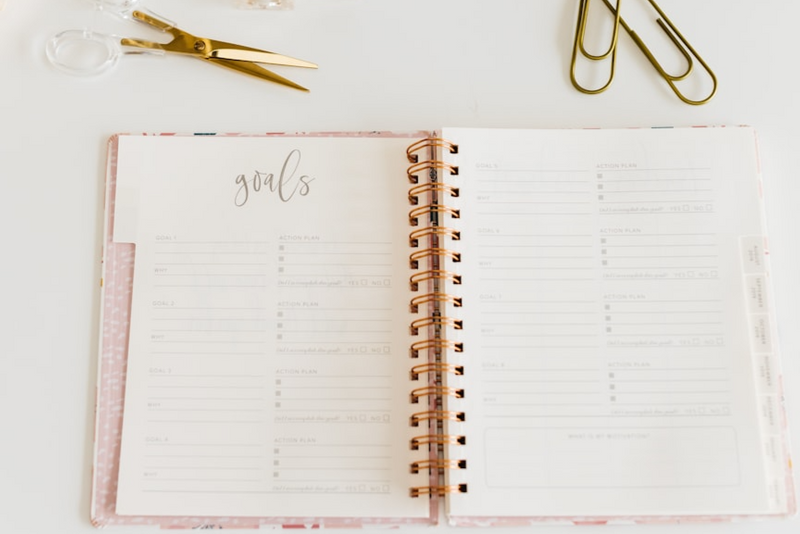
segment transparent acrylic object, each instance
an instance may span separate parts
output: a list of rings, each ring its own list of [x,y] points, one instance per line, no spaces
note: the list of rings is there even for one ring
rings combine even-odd
[[[117,40],[109,36],[87,30],[67,30],[57,34],[47,43],[46,50],[47,57],[54,66],[66,73],[77,75],[92,75],[106,71],[115,65],[121,53],[120,47]]]
[[[109,70],[116,65],[121,56],[130,54],[163,56],[165,51],[158,49],[149,49],[122,47],[119,36],[109,35],[84,29],[62,31],[51,38],[46,45],[46,55],[52,65],[63,72],[74,75],[83,76],[90,76],[99,74]]]
[[[284,10],[293,9],[294,5],[294,0],[234,0],[240,8],[249,9],[261,9]]]
[[[132,20],[132,14],[134,10],[141,11],[162,21],[168,25],[174,27],[175,23],[155,13],[150,10],[139,5],[139,0],[91,0],[97,9],[107,11],[112,14],[127,20]]]

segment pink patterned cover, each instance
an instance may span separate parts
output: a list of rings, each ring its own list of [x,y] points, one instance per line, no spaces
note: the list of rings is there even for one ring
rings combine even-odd
[[[398,526],[402,524],[432,525],[438,522],[439,498],[431,497],[429,518],[380,518],[258,517],[175,517],[153,516],[141,517],[117,515],[115,511],[120,451],[128,341],[135,251],[134,244],[113,242],[118,136],[109,139],[105,204],[105,223],[102,271],[101,335],[96,396],[96,424],[94,442],[93,486],[91,508],[91,522],[96,527],[119,525],[148,525],[171,529],[284,528],[359,528],[367,526]],[[324,137],[359,136],[407,137],[413,139],[428,137],[428,132],[413,132],[398,134],[383,132],[366,133],[336,133],[292,134]],[[267,137],[286,134],[262,134]]]

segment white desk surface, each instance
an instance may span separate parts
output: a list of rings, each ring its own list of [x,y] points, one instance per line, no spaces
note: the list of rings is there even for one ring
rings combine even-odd
[[[600,96],[582,96],[570,86],[568,69],[577,0],[297,0],[291,12],[236,10],[234,0],[145,0],[145,6],[195,33],[271,49],[319,62],[320,71],[282,70],[313,90],[304,94],[181,57],[124,57],[114,71],[95,78],[70,77],[48,66],[44,51],[47,38],[63,29],[84,28],[152,38],[153,31],[93,10],[89,0],[6,0],[0,15],[0,233],[3,247],[0,268],[0,527],[5,532],[63,533],[90,532],[89,509],[94,390],[98,334],[101,215],[106,139],[115,132],[234,132],[431,129],[443,126],[518,127],[525,128],[722,125],[750,124],[759,130],[790,427],[796,458],[800,456],[800,256],[798,241],[800,180],[800,69],[796,60],[798,1],[661,0],[661,5],[719,75],[719,94],[707,105],[694,108],[678,102],[625,35],[621,37],[617,76],[611,90]],[[800,533],[800,518],[764,523],[583,528],[590,532]],[[528,531],[561,532],[563,527],[541,526]]]

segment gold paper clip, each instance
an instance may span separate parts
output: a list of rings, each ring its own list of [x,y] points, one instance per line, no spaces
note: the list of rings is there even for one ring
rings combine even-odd
[[[702,105],[711,100],[717,91],[717,79],[714,73],[707,64],[670,20],[654,0],[648,0],[659,16],[657,23],[687,61],[687,69],[682,75],[672,75],[666,72],[660,63],[636,32],[620,17],[620,23],[625,30],[656,70],[668,84],[679,99],[690,105]],[[689,76],[693,69],[692,55],[700,63],[711,79],[713,86],[708,96],[699,100],[693,100],[685,96],[677,87],[676,82],[683,80]],[[619,15],[619,9],[615,9],[608,0],[603,0],[606,6],[617,15]]]
[[[661,77],[665,80],[671,89],[681,101],[691,105],[699,105],[704,104],[711,100],[717,91],[717,78],[713,71],[672,22],[654,0],[647,0],[658,14],[657,23],[686,61],[687,66],[684,72],[676,75],[668,73],[640,37],[621,16],[620,9],[621,0],[617,0],[616,6],[612,5],[611,0],[602,0],[614,16],[615,25],[611,46],[605,54],[599,55],[591,55],[586,52],[583,42],[586,29],[586,13],[588,9],[589,0],[580,0],[578,22],[572,56],[571,75],[572,83],[579,91],[590,94],[596,94],[605,90],[613,81],[615,65],[615,56],[619,24],[624,29]],[[598,89],[587,90],[579,85],[575,78],[575,72],[578,49],[586,59],[595,60],[610,59],[611,63],[609,79],[606,84]],[[684,80],[693,72],[695,58],[711,78],[712,86],[710,93],[704,98],[696,100],[690,98],[683,94],[677,86],[677,82]]]
[[[614,24],[612,37],[608,48],[603,54],[592,54],[587,51],[585,45],[585,38],[589,6],[590,0],[580,0],[578,12],[578,16],[573,47],[570,72],[571,81],[574,87],[581,92],[588,94],[598,94],[606,90],[611,84],[614,78],[616,62],[616,49],[619,32],[619,27],[621,22],[620,9],[621,0],[617,0],[617,5],[614,14]],[[605,84],[595,89],[590,89],[582,86],[578,81],[576,75],[576,67],[578,52],[586,59],[592,61],[610,60],[609,75]]]

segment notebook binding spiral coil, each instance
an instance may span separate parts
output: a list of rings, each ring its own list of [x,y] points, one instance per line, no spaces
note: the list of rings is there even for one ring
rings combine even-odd
[[[410,402],[427,408],[411,415],[409,425],[420,430],[420,435],[412,437],[409,445],[412,450],[428,451],[428,457],[410,464],[411,473],[429,472],[430,485],[410,488],[411,497],[434,496],[467,492],[467,484],[448,484],[446,471],[467,469],[466,460],[447,458],[448,449],[466,444],[466,437],[451,431],[465,420],[465,413],[448,407],[448,401],[465,397],[464,389],[448,385],[448,378],[462,376],[465,371],[463,366],[447,362],[447,354],[464,352],[464,344],[447,338],[449,332],[463,328],[461,320],[447,315],[448,307],[462,307],[462,298],[445,291],[445,287],[461,285],[461,276],[445,268],[448,262],[461,262],[461,253],[448,248],[448,242],[460,240],[459,230],[442,225],[444,218],[460,219],[460,211],[447,204],[447,199],[459,197],[458,187],[442,182],[440,175],[458,176],[458,168],[439,159],[439,151],[457,153],[458,147],[445,139],[427,138],[410,145],[407,150],[408,162],[407,175],[411,184],[408,195],[410,204],[409,225],[414,228],[409,235],[409,245],[412,250],[409,259],[410,268],[415,271],[408,280],[411,290],[418,294],[410,300],[410,311],[421,316],[410,323],[411,335],[421,338],[410,346],[410,358],[425,360],[411,368],[410,380],[421,384],[410,391]]]

